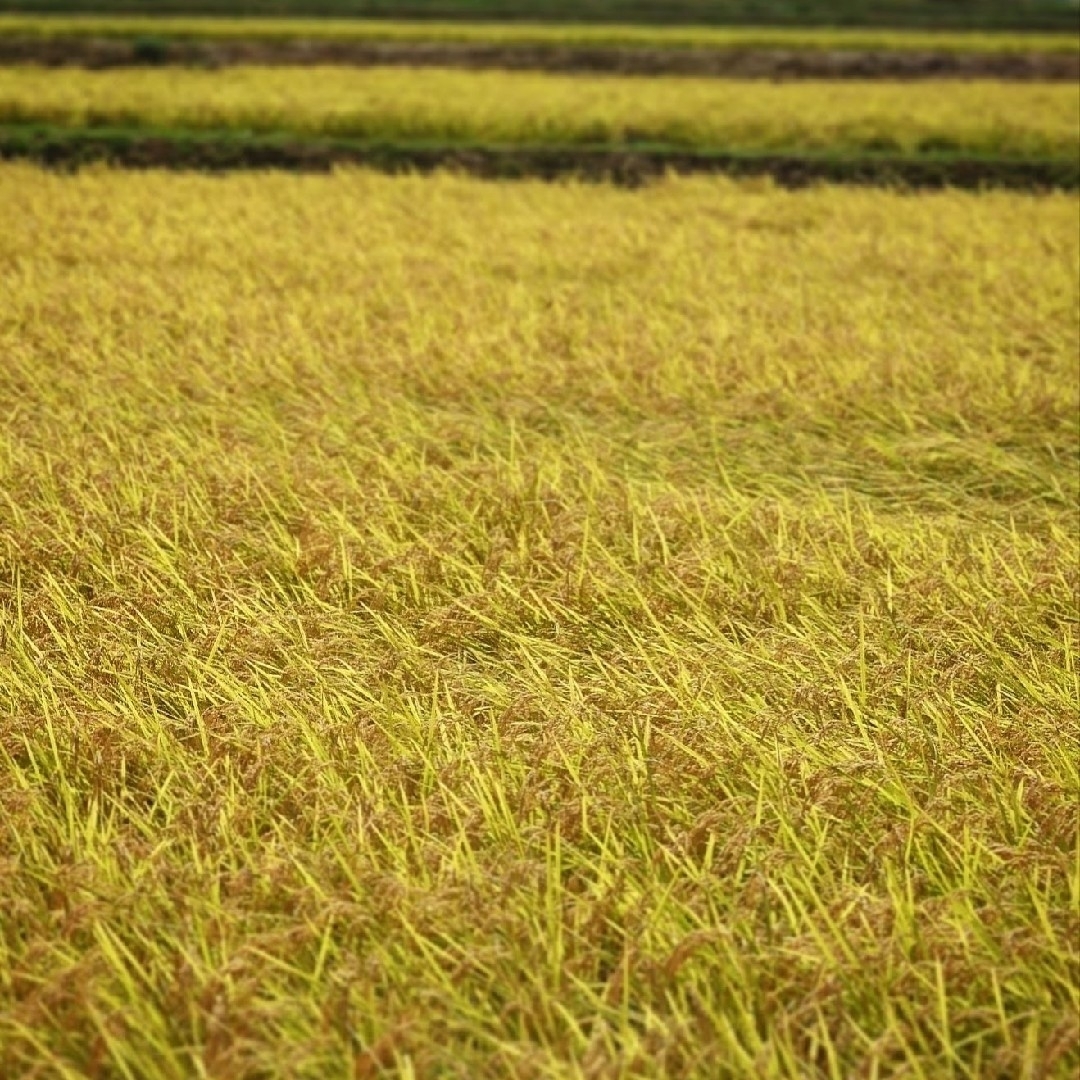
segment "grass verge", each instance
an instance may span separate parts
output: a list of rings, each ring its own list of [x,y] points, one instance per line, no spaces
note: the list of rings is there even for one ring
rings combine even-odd
[[[54,168],[71,169],[102,162],[121,167],[209,170],[272,169],[321,173],[342,165],[359,165],[394,174],[448,169],[488,179],[578,178],[636,186],[671,173],[769,177],[784,187],[795,188],[815,183],[868,184],[912,189],[945,188],[1043,190],[1080,188],[1080,161],[1068,159],[1014,160],[934,154],[907,157],[884,154],[843,155],[714,151],[690,152],[677,147],[650,144],[630,147],[401,143],[308,138],[299,140],[288,134],[246,136],[231,132],[99,128],[90,130],[14,125],[0,127],[0,159],[28,159]]]

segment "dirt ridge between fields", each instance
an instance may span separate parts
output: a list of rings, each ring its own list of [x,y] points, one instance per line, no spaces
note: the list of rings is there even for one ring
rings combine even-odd
[[[1080,162],[1065,160],[1018,160],[966,158],[907,158],[896,156],[833,157],[778,153],[694,152],[659,148],[426,146],[360,144],[270,139],[240,139],[218,136],[169,135],[118,131],[10,131],[0,132],[0,160],[28,159],[50,167],[68,169],[101,162],[122,168],[159,168],[219,171],[270,169],[322,173],[340,165],[360,165],[392,173],[421,172],[450,169],[489,179],[576,178],[635,187],[668,174],[721,174],[739,177],[770,177],[784,187],[796,188],[819,182],[897,186],[916,189],[1005,187],[1018,190],[1080,189]]]
[[[533,44],[295,40],[269,41],[194,41],[159,39],[51,38],[0,38],[0,65],[33,64],[103,69],[134,66],[175,65],[218,67],[241,64],[451,67],[478,70],[487,69],[792,80],[803,79],[989,79],[1015,81],[1074,81],[1080,78],[1080,53],[1012,52],[993,53],[921,50],[881,50],[716,48],[661,48]]]

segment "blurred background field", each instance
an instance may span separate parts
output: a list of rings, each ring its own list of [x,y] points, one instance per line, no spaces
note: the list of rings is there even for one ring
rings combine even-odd
[[[1080,48],[1074,35],[1039,31],[1020,21],[1015,28],[991,32],[961,28],[891,25],[849,26],[802,24],[791,26],[772,24],[748,26],[668,23],[649,26],[585,21],[552,23],[524,22],[314,18],[148,16],[142,7],[137,14],[111,16],[102,14],[31,16],[0,7],[0,36],[133,38],[151,36],[166,39],[224,39],[271,40],[296,38],[312,40],[406,42],[442,42],[522,44],[563,44],[734,49],[757,48],[854,49],[928,49],[965,52],[1024,51],[1073,52]]]
[[[600,174],[613,153],[638,151],[623,171],[636,177],[664,169],[736,167],[745,155],[782,155],[774,176],[824,175],[814,160],[828,156],[834,178],[920,181],[919,160],[936,163],[926,182],[1074,185],[1080,175],[1080,35],[1067,32],[1079,14],[1068,4],[1033,3],[1004,6],[958,2],[812,5],[738,3],[734,1],[664,6],[620,4],[582,5],[571,22],[545,21],[563,9],[557,4],[534,4],[528,21],[502,18],[518,8],[478,3],[418,5],[430,19],[403,20],[414,8],[373,6],[306,10],[304,19],[288,19],[282,6],[215,7],[210,19],[202,8],[142,7],[131,17],[120,7],[79,15],[78,4],[55,16],[40,6],[0,14],[0,154],[49,160],[192,161],[187,147],[212,135],[218,149],[196,158],[320,168],[343,157],[398,168],[410,161],[427,168],[435,150],[446,160],[459,148],[521,150],[516,168],[523,172]],[[276,158],[257,149],[268,136],[289,143]],[[525,151],[573,152],[539,166]],[[150,151],[128,148],[155,139]],[[584,146],[608,156],[583,157]],[[808,164],[791,172],[790,158]]]
[[[203,14],[257,16],[331,16],[441,19],[643,23],[654,25],[673,23],[700,25],[792,25],[922,27],[972,29],[1022,29],[1076,32],[1078,8],[1074,0],[874,0],[699,0],[104,0],[4,0],[0,10],[43,13],[84,11],[91,14],[120,13],[143,15]]]
[[[647,144],[706,150],[921,154],[964,153],[986,157],[1080,157],[1080,96],[1072,86],[967,82],[947,87],[937,83],[767,83],[443,70],[231,67],[218,71],[148,69],[100,72],[0,68],[0,122],[90,127],[219,130],[411,142],[613,146]]]

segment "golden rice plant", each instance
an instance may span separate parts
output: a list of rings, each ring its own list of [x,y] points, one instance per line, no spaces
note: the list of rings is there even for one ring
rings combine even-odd
[[[0,123],[32,122],[72,126],[127,126],[295,133],[370,140],[553,144],[660,143],[683,147],[832,152],[953,153],[1072,157],[1080,153],[1080,95],[1067,84],[933,83],[827,83],[769,84],[709,79],[662,79],[420,69],[281,68],[66,70],[0,67]]]
[[[0,186],[0,1074],[116,1077],[1073,1077],[1078,1064],[1078,431],[1078,233],[1073,196],[929,195],[673,180],[641,190],[428,178],[84,172],[68,177],[4,165]]]

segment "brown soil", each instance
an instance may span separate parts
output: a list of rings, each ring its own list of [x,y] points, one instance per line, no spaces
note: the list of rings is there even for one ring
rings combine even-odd
[[[295,171],[328,171],[337,165],[358,164],[393,173],[426,172],[445,168],[493,179],[534,177],[551,180],[566,177],[610,182],[633,187],[670,173],[706,173],[770,177],[783,186],[795,188],[819,182],[890,185],[908,189],[1002,187],[1027,190],[1080,187],[1080,164],[1054,161],[918,160],[899,158],[816,158],[782,154],[746,155],[639,149],[432,147],[428,148],[149,135],[114,133],[106,137],[89,132],[44,133],[29,137],[0,133],[0,159],[28,158],[55,168],[73,168],[99,161],[130,168],[170,168],[218,171],[241,169],[283,169]]]
[[[236,64],[290,65],[336,64],[358,66],[391,65],[575,72],[607,72],[640,75],[677,75],[786,80],[805,79],[879,79],[906,80],[952,78],[1027,81],[1074,81],[1080,78],[1080,53],[959,53],[943,51],[855,51],[734,49],[724,50],[441,43],[388,43],[345,41],[129,41],[113,39],[0,39],[0,64],[30,63],[93,68],[165,64],[217,67]]]

